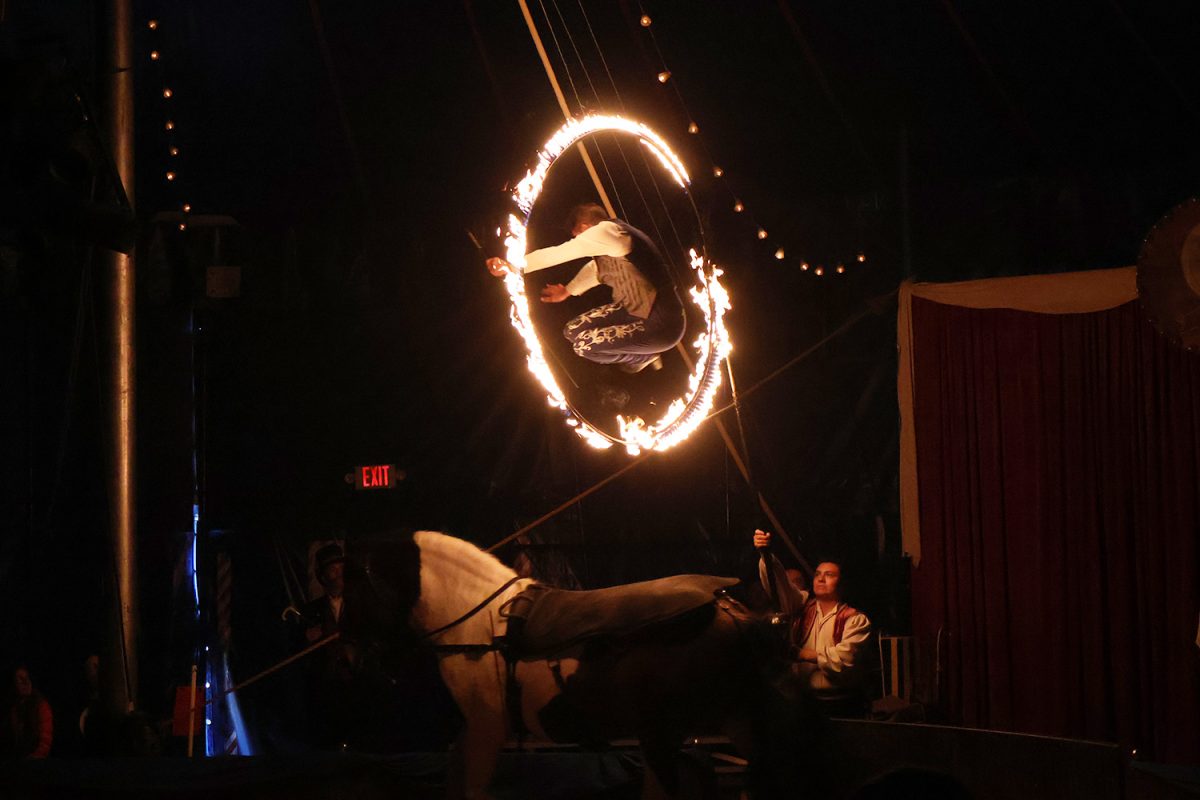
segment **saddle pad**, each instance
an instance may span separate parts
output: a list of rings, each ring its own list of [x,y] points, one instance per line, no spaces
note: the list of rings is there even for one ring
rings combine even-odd
[[[562,590],[534,584],[508,603],[502,611],[509,619],[508,627],[510,652],[522,659],[541,658],[563,650],[589,638],[602,635],[619,636],[626,635],[646,626],[672,619],[688,611],[712,602],[717,591],[738,583],[737,579],[704,575],[680,575],[650,581],[585,591]]]

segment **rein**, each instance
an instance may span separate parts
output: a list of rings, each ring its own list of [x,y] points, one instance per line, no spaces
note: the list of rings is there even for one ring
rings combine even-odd
[[[422,634],[421,639],[429,639],[464,622],[479,612],[508,588],[520,579],[519,574],[512,577],[476,606],[455,620],[432,631]],[[498,649],[495,645],[435,645],[435,649],[460,652],[479,652]]]

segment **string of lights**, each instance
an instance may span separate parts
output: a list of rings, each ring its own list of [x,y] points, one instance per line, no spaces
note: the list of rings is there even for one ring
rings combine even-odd
[[[168,81],[162,33],[163,27],[161,20],[153,17],[145,23],[149,32],[147,58],[151,62],[158,91],[164,136],[163,143],[166,158],[162,178],[172,189],[172,194],[183,217],[178,224],[178,230],[183,231],[188,228],[187,220],[193,208],[181,189],[184,184],[181,166],[183,162],[181,144],[182,138],[177,119],[176,108],[176,93]]]
[[[733,187],[724,169],[718,165],[701,134],[701,128],[688,106],[659,45],[653,29],[654,21],[639,2],[640,26],[648,36],[658,61],[658,69],[655,78],[658,83],[671,89],[688,122],[687,133],[696,138],[711,166],[711,175],[728,192],[734,213],[747,216],[751,228],[755,231],[758,240],[765,241],[770,237],[769,232],[752,213]],[[837,275],[846,274],[849,264],[866,264],[867,254],[859,248],[851,257],[834,260],[828,265],[818,260],[807,258],[792,258],[792,262],[802,271],[820,277],[830,273]],[[773,251],[774,259],[783,262],[789,259],[787,247],[780,245]]]

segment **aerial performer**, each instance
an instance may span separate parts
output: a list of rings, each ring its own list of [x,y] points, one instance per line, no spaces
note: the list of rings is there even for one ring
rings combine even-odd
[[[568,219],[571,240],[527,253],[524,274],[584,258],[589,259],[568,284],[546,284],[541,293],[541,302],[556,303],[581,295],[602,284],[611,288],[612,302],[595,307],[569,320],[562,331],[578,356],[600,364],[616,364],[623,372],[636,373],[648,367],[662,369],[661,353],[674,347],[683,337],[687,320],[673,284],[666,280],[668,274],[662,254],[646,234],[622,220],[610,218],[604,208],[593,202],[575,206]],[[516,269],[501,257],[487,259],[488,270],[496,278]],[[647,273],[667,282],[656,286]]]

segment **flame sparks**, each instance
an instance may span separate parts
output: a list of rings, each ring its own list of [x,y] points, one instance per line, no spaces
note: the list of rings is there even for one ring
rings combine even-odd
[[[665,450],[685,440],[706,418],[722,380],[720,365],[732,348],[723,316],[730,307],[729,296],[719,280],[722,271],[693,249],[687,254],[697,283],[689,293],[704,315],[706,329],[695,340],[696,361],[686,394],[672,401],[662,418],[650,425],[639,417],[617,417],[619,438],[605,433],[574,413],[549,367],[532,321],[524,280],[520,272],[511,272],[503,278],[512,303],[510,319],[528,349],[527,366],[548,393],[548,403],[566,414],[566,422],[588,444],[599,449],[622,443],[629,454],[636,455],[645,450]],[[525,219],[509,214],[508,232],[504,240],[507,261],[522,271],[525,265],[527,222],[551,166],[564,151],[584,137],[600,131],[615,131],[630,134],[649,150],[681,189],[687,190],[690,180],[681,161],[658,135],[640,123],[610,115],[591,115],[569,121],[546,142],[539,154],[538,164],[517,184],[513,196]]]

